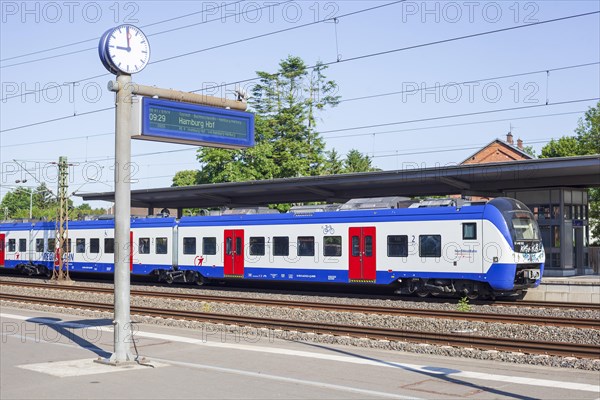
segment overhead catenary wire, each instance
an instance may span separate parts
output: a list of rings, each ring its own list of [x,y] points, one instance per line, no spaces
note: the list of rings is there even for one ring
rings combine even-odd
[[[565,70],[600,64],[600,62],[591,62],[589,63],[585,63],[568,66],[565,66],[548,69],[531,71],[522,73],[505,75],[497,77],[486,78],[474,80],[465,81],[456,84],[475,83],[494,79],[498,79],[530,75],[548,71],[556,71]],[[97,110],[61,117],[19,126],[0,130],[0,134],[21,129],[39,125],[90,114],[114,109],[114,107],[110,107]],[[411,91],[398,91],[394,92],[390,92],[381,94],[358,97],[345,100],[346,101],[353,101],[398,94],[406,93]],[[420,88],[416,91],[431,89],[431,87],[427,88]],[[202,90],[191,91],[193,92],[197,92]],[[546,105],[550,105],[548,102]],[[249,81],[256,79],[254,78]]]
[[[158,60],[149,64],[157,63],[209,50],[260,38],[277,34],[333,20],[332,17],[280,30],[267,33],[209,48],[191,52],[176,56]],[[268,2],[264,5],[255,9],[254,8],[234,14],[229,14],[225,16],[182,26],[158,32],[147,34],[146,36],[150,37],[172,32],[216,21],[221,21],[228,18],[237,16],[283,4],[290,2],[294,0],[288,0],[278,3],[272,3]],[[0,66],[0,69],[7,68],[52,59],[98,49],[96,46],[88,48],[61,54],[52,56],[45,57],[27,61]],[[407,0],[399,0],[393,2],[353,12],[337,17],[338,18],[366,12],[404,2]],[[97,40],[100,38],[86,40],[86,41]],[[147,26],[141,26],[142,29]],[[238,2],[230,4],[237,4]]]
[[[358,56],[346,59],[333,61],[320,64],[320,66],[328,66],[362,59],[377,56],[439,44],[496,33],[550,23],[587,16],[600,13],[600,11],[578,14],[511,27],[504,28],[446,39],[411,46]],[[154,64],[179,58],[185,56],[196,54],[206,51],[236,44],[255,39],[309,26],[339,18],[355,15],[376,9],[404,2],[406,0],[401,0],[394,2],[356,11],[339,16],[328,18],[297,26],[281,30],[274,31],[264,34],[238,40],[186,53],[157,60],[148,64]],[[254,77],[221,84],[189,91],[193,93],[216,89],[232,85],[236,85],[253,81],[260,78]],[[102,75],[76,80],[72,83],[78,83],[104,76],[110,75],[109,72]],[[49,90],[53,88],[47,88],[29,92],[27,94],[32,94]],[[15,95],[1,99],[2,102],[23,95]],[[307,68],[309,69],[318,67],[318,65],[314,65]]]
[[[521,117],[516,117],[499,119],[468,122],[421,127],[410,128],[398,130],[351,134],[346,135],[338,135],[323,137],[327,140],[342,138],[377,135],[415,131],[433,129],[473,125],[508,121],[561,116],[579,114],[583,114],[586,110],[581,110],[579,111],[575,111],[558,113],[534,115]],[[6,145],[3,145],[2,148],[41,145],[49,143],[64,141],[84,139],[89,137],[112,136],[114,132],[111,133],[95,134],[83,136],[73,136],[65,138],[46,140]],[[106,157],[101,158],[95,158],[95,160],[110,159]]]
[[[0,63],[11,60],[48,52],[77,45],[94,41],[98,41],[101,37],[96,37],[87,39],[49,48],[0,59]],[[141,28],[146,28],[189,17],[195,15],[202,14],[208,11],[213,11],[243,2],[245,0],[240,0],[230,3],[221,3],[221,5],[210,9],[206,9],[189,13],[175,17],[174,17],[139,26]],[[32,60],[14,65],[20,65],[47,59],[60,57],[64,56],[97,49],[96,47],[92,47],[76,51],[57,55],[40,59]],[[174,28],[173,30],[179,30],[206,23],[222,20],[222,16],[221,18]],[[240,13],[234,14],[225,17],[239,16],[240,14],[247,13],[248,11]],[[156,35],[172,31],[172,30],[160,32],[154,33],[151,35]],[[278,5],[283,3],[274,3]]]
[[[324,18],[324,19],[280,30],[273,31],[263,34],[237,40],[209,47],[186,53],[168,57],[150,62],[149,65],[164,62],[183,57],[229,46],[241,43],[248,41],[270,36],[277,34],[318,24],[333,20],[333,18]],[[401,0],[355,11],[354,11],[335,18],[347,17],[371,11],[403,2],[407,0]],[[6,97],[0,100],[0,101],[4,102],[8,100],[26,95],[34,94],[54,89],[54,87],[48,87],[48,88],[30,91],[25,94],[20,94]],[[74,84],[110,75],[110,73],[105,73],[103,74],[77,80],[72,82]],[[254,80],[257,78],[252,78],[252,79],[233,82],[224,85],[229,85],[249,82]],[[286,2],[278,3],[272,3],[275,4],[282,4],[293,0],[287,0]],[[191,92],[196,92],[204,90],[204,89],[193,91]],[[156,34],[149,34],[148,36],[157,35]],[[176,28],[172,30],[179,29],[180,28]],[[166,33],[167,31],[161,32]],[[91,50],[91,48],[86,50]]]

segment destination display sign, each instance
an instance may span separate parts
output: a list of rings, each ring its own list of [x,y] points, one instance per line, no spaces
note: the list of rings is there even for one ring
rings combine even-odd
[[[138,139],[160,141],[166,142],[235,149],[251,147],[254,145],[254,115],[247,112],[180,102],[169,100],[141,97],[141,101],[134,107],[134,130],[131,138]]]

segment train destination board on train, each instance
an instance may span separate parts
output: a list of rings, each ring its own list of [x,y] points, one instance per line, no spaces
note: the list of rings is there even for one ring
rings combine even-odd
[[[238,149],[254,146],[254,117],[253,113],[221,108],[147,97],[140,97],[141,101],[134,105],[133,112],[133,131],[132,138],[139,139],[205,146]]]

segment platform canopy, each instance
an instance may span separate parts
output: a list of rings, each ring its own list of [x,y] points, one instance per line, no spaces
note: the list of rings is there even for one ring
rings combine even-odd
[[[278,203],[291,203],[321,201],[341,203],[353,198],[396,196],[425,196],[458,194],[488,196],[499,196],[508,191],[531,189],[567,187],[575,188],[600,187],[600,155],[542,159],[495,163],[445,166],[422,168],[416,163],[405,163],[401,170],[253,181],[137,190],[131,191],[131,205],[139,207],[204,208],[224,206],[233,207],[256,206]],[[79,194],[86,201],[95,200],[114,201],[114,192]]]

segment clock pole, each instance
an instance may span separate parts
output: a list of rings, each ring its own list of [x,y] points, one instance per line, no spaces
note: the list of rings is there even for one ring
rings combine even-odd
[[[132,92],[131,75],[122,73],[117,76],[118,90],[116,94],[115,168],[114,174],[115,188],[115,230],[114,279],[114,316],[114,352],[109,362],[117,364],[134,361],[131,353],[132,329],[130,314],[130,262],[133,243],[130,242],[130,209],[131,195],[130,190],[131,168],[131,132]]]

